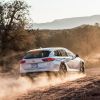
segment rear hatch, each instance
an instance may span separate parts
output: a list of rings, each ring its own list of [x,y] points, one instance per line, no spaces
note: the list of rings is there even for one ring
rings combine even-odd
[[[49,58],[50,52],[52,51],[44,50],[38,50],[36,51],[31,51],[26,53],[24,57],[20,63],[22,65],[21,68],[22,66],[25,70],[29,70],[36,69],[40,63],[44,63],[47,64],[44,62],[53,61],[53,58]]]
[[[30,64],[36,63],[40,63],[44,62],[44,58],[47,58],[49,56],[50,52],[51,51],[45,50],[39,50],[35,51],[27,52],[24,57],[22,61],[23,62],[27,63],[27,64],[31,63]]]

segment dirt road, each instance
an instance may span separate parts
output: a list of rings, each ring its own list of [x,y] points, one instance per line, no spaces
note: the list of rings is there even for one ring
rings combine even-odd
[[[76,78],[77,79],[69,81],[65,81],[64,83],[57,84],[53,86],[49,87],[43,87],[36,90],[32,90],[27,92],[27,93],[22,95],[19,97],[17,97],[17,100],[100,100],[100,67],[91,67],[93,68],[88,68],[86,71],[86,76],[82,77],[78,78],[80,79]],[[73,76],[70,77],[75,77],[74,73]],[[41,84],[46,84],[42,82],[41,82]]]

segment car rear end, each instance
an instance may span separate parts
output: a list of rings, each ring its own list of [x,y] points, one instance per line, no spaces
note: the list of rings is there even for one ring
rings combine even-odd
[[[51,58],[52,51],[48,50],[33,50],[35,51],[30,51],[26,53],[23,59],[21,60],[20,65],[20,73],[23,73],[21,74],[26,73],[38,72],[51,71],[58,71],[59,69],[58,65],[55,58],[52,56]]]

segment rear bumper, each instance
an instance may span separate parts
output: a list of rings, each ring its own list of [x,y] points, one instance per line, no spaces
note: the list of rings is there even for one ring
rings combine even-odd
[[[26,69],[25,70],[24,65],[20,65],[20,71],[21,75],[23,73],[30,73],[35,72],[33,73],[38,72],[55,72],[59,71],[59,66],[61,65],[57,64],[49,63],[49,65],[47,64],[38,64],[38,67],[34,69],[28,68],[30,69]],[[31,65],[26,65],[29,66]],[[25,65],[25,67],[26,67],[26,66]]]
[[[56,72],[60,70],[56,69],[43,69],[31,70],[26,70],[22,69],[21,68],[20,73],[26,73],[39,72]]]

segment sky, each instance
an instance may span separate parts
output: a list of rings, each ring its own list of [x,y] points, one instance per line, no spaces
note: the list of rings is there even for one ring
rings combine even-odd
[[[68,18],[77,17],[85,16],[98,15],[100,14],[100,0],[23,0],[25,1],[31,6],[30,11],[30,16],[33,21],[33,22],[37,23],[41,23],[53,21],[53,20],[58,19]],[[5,0],[8,1],[10,0]],[[3,0],[0,0],[1,1]]]

